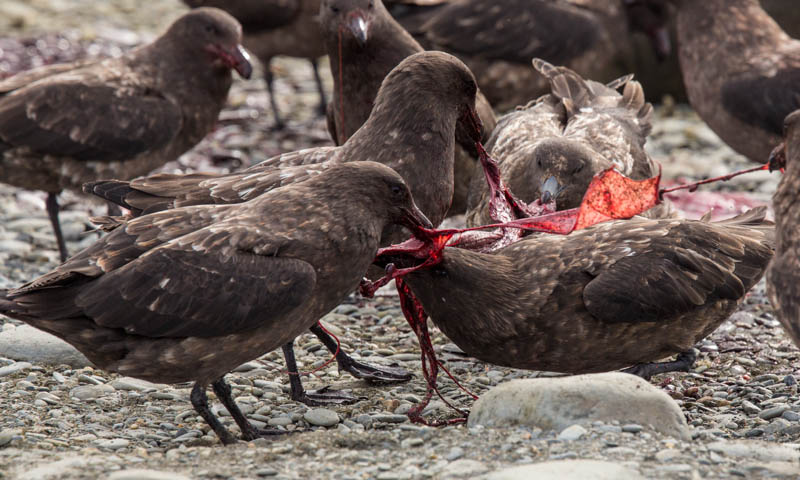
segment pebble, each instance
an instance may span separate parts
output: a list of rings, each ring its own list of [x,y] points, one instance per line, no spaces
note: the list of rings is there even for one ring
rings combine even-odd
[[[389,414],[375,414],[377,415],[372,415],[371,419],[376,422],[395,423],[402,423],[406,422],[409,418],[405,415]]]
[[[561,440],[568,441],[572,441],[577,440],[587,433],[587,431],[583,426],[577,425],[572,425],[566,428],[560,432],[557,438]]]
[[[758,415],[758,417],[765,420],[769,420],[780,416],[786,411],[790,408],[788,404],[780,404],[767,409],[762,411]]]
[[[463,457],[465,453],[463,448],[457,447],[452,447],[447,453],[444,458],[449,461],[453,461],[459,459]]]
[[[0,377],[4,377],[21,371],[26,370],[32,367],[32,363],[21,361],[23,362],[17,362],[10,365],[4,367],[0,367]]]
[[[323,408],[314,408],[304,412],[303,418],[311,425],[327,427],[331,427],[339,423],[339,416],[335,411]]]
[[[449,463],[443,471],[441,477],[442,479],[463,478],[473,478],[488,471],[490,469],[482,462],[470,459],[460,459]]]
[[[112,450],[116,450],[121,449],[126,447],[130,444],[130,440],[119,438],[114,439],[100,440],[93,442],[97,447]]]
[[[107,394],[115,391],[114,387],[104,384],[102,385],[83,385],[71,389],[69,393],[70,397],[83,401],[88,401],[95,400]]]
[[[127,469],[111,473],[107,478],[107,480],[189,480],[191,477],[172,472],[142,469]]]
[[[743,400],[741,406],[742,404],[742,408],[746,413],[751,414],[757,414],[759,413],[763,410],[751,402],[747,400]]]

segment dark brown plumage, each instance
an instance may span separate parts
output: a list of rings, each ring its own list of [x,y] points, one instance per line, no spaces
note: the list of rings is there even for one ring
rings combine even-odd
[[[501,118],[486,147],[499,166],[502,179],[511,192],[521,200],[530,203],[540,199],[546,190],[555,198],[558,211],[578,207],[594,175],[611,167],[631,178],[641,180],[658,175],[658,168],[643,148],[651,127],[652,106],[646,102],[641,85],[627,76],[606,85],[584,79],[568,68],[554,66],[536,58],[533,66],[549,81],[551,93]],[[485,225],[493,222],[489,215],[489,189],[483,172],[474,172],[468,203],[467,222],[469,226]],[[669,213],[669,206],[661,203],[648,215],[659,216]],[[560,188],[557,192],[543,187],[549,178],[555,179]]]
[[[51,272],[23,286],[0,294],[0,312],[60,337],[75,346],[100,368],[151,381],[173,383],[193,380],[192,403],[225,444],[236,440],[209,411],[204,389],[211,383],[248,440],[260,435],[236,407],[222,378],[230,370],[292,340],[343,300],[357,286],[375,256],[383,229],[391,223],[401,223],[411,228],[430,224],[415,206],[407,186],[396,172],[375,162],[354,162],[333,166],[308,181],[280,188],[243,204],[195,206],[164,211],[132,220]]]
[[[565,65],[587,77],[607,81],[631,71],[622,64],[627,55],[627,26],[621,2],[604,0],[507,0],[500,4],[492,0],[461,0],[448,2],[445,6],[436,8],[430,19],[419,28],[422,44],[427,48],[447,51],[461,58],[475,74],[480,87],[495,108],[503,112],[546,93],[548,83],[529,69],[531,58],[542,58],[552,63]]]
[[[318,59],[326,54],[322,39],[318,18],[320,0],[183,0],[185,4],[193,8],[205,6],[223,9],[232,15],[242,24],[245,47],[256,55],[263,65],[265,80],[277,128],[283,128],[285,124],[280,115],[273,88],[273,75],[270,68],[271,61],[275,56],[284,55],[309,59],[312,66],[320,97],[319,113],[324,114],[327,102],[324,89],[318,71]]]
[[[480,140],[475,108],[476,84],[474,78],[461,61],[448,54],[440,52],[421,52],[406,58],[388,75],[381,86],[370,117],[361,128],[340,147],[318,147],[279,155],[239,172],[227,174],[196,174],[182,175],[160,174],[127,182],[98,182],[87,185],[85,190],[131,209],[136,213],[145,213],[187,205],[236,203],[252,199],[276,187],[305,180],[334,164],[352,161],[371,160],[390,166],[404,178],[421,209],[436,226],[443,220],[450,204],[453,190],[453,154],[456,126],[461,123],[463,130],[473,132],[472,142]],[[384,238],[384,243],[404,240],[408,235],[393,228]]]
[[[85,190],[127,208],[135,215],[188,205],[238,203],[253,199],[277,187],[304,181],[337,164],[361,160],[373,160],[392,167],[404,178],[422,211],[437,225],[445,218],[453,192],[453,157],[456,123],[463,122],[471,127],[478,141],[477,115],[474,106],[477,87],[471,74],[458,59],[442,52],[423,52],[405,59],[385,79],[378,94],[372,114],[365,124],[342,147],[320,147],[280,155],[240,172],[225,175],[211,174],[169,175],[161,174],[128,182],[110,181],[96,182],[86,186]],[[341,368],[360,378],[385,382],[407,379],[405,374],[356,363],[341,351],[336,357]],[[389,227],[384,233],[380,244],[386,245],[404,240],[408,234],[400,228]],[[296,376],[292,376],[293,398],[306,401],[302,388]],[[336,351],[336,346],[320,331],[313,331],[330,348]],[[410,90],[418,93],[407,97]]]
[[[487,362],[510,367],[572,373],[607,371],[653,361],[690,349],[726,319],[736,308],[748,290],[761,278],[772,255],[773,224],[764,220],[765,209],[760,208],[723,222],[638,218],[604,223],[566,235],[532,235],[488,255],[455,248],[445,249],[441,264],[409,274],[404,280],[443,333],[468,354]],[[397,266],[407,266],[400,257],[396,259]]]
[[[791,39],[761,7],[757,0],[712,0],[700,2],[672,0],[677,5],[677,22],[680,63],[690,103],[704,121],[732,148],[755,162],[766,163],[771,150],[781,141],[783,118],[800,107],[800,41]]]
[[[71,66],[61,65],[23,73],[0,82],[0,181],[19,187],[49,192],[48,209],[64,260],[67,252],[58,225],[56,195],[64,188],[80,188],[83,183],[101,178],[130,178],[144,174],[176,158],[200,141],[214,127],[232,81],[230,70],[234,68],[245,77],[249,76],[251,67],[239,45],[241,30],[236,20],[218,9],[201,9],[178,18],[157,41],[131,51],[119,58],[92,63],[78,62]]]
[[[329,56],[334,85],[333,98],[328,107],[328,129],[336,144],[341,145],[356,132],[368,118],[382,81],[390,71],[404,59],[424,49],[391,17],[380,0],[323,0],[320,13],[323,35]],[[453,200],[450,213],[459,214],[465,211],[469,180],[477,164],[473,137],[470,132],[458,131],[455,152]],[[483,125],[483,140],[487,139],[496,122],[492,108],[479,91],[476,101],[476,108]],[[339,44],[341,40],[341,61],[339,57]],[[414,95],[414,91],[407,91],[406,96]]]
[[[786,118],[786,169],[773,199],[776,222],[776,254],[767,276],[767,284],[769,296],[778,318],[796,344],[800,347],[800,112],[795,112]]]

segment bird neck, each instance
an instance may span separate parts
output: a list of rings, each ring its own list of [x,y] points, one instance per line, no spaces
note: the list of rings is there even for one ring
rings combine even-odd
[[[435,324],[451,338],[472,338],[483,335],[487,340],[496,331],[506,330],[502,326],[516,319],[515,307],[519,306],[518,285],[522,278],[509,257],[497,254],[484,254],[456,248],[445,249],[443,261],[438,265],[409,274],[405,279],[407,284],[419,300]]]
[[[407,57],[424,49],[394,20],[384,11],[385,15],[376,15],[370,29],[370,35],[366,44],[360,47],[346,30],[326,36],[326,46],[330,60],[331,73],[334,81],[333,100],[338,139],[337,143],[344,143],[369,117],[371,109],[383,80],[395,66]]]

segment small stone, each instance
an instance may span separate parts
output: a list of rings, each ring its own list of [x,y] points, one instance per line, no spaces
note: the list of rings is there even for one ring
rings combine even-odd
[[[751,402],[747,400],[743,400],[741,405],[744,412],[753,415],[760,413],[763,410]]]
[[[276,476],[278,473],[278,471],[274,469],[270,468],[261,468],[263,469],[259,469],[254,472],[257,476],[262,477],[267,477]]]
[[[385,414],[377,414],[372,416],[372,420],[377,422],[392,423],[402,423],[406,422],[409,418],[405,415]],[[358,422],[358,419],[355,420]]]
[[[447,460],[452,462],[453,461],[459,459],[464,456],[464,451],[462,448],[458,447],[452,447],[444,457]]]
[[[766,420],[770,420],[777,417],[781,416],[784,412],[790,409],[789,405],[785,404],[779,404],[765,410],[761,411],[758,415],[759,418]]]
[[[488,471],[488,467],[486,465],[479,461],[468,459],[459,459],[448,464],[442,472],[441,479],[462,478],[474,478]]]
[[[293,423],[291,418],[287,415],[280,415],[282,416],[274,417],[270,418],[267,423],[272,426],[287,426]]]
[[[323,408],[314,408],[305,412],[303,418],[311,425],[327,427],[331,427],[339,423],[339,416],[335,411]]]
[[[130,443],[130,441],[125,439],[117,438],[115,439],[110,439],[98,440],[94,442],[97,447],[112,450],[116,450],[127,447]]]
[[[794,376],[790,374],[790,375],[785,376],[784,380],[783,378],[783,383],[788,386],[792,386],[797,384],[797,381]]]
[[[680,456],[681,453],[680,450],[674,449],[666,449],[658,451],[655,455],[656,459],[661,462],[667,462],[671,461]]]
[[[781,417],[773,419],[769,424],[761,427],[765,433],[771,435],[777,433],[791,425],[789,421]]]
[[[112,386],[103,384],[104,385],[84,385],[76,387],[70,390],[70,397],[83,401],[89,401],[94,400],[102,396],[115,391],[115,390]]]
[[[10,365],[0,368],[0,377],[8,376],[9,375],[28,369],[32,367],[32,364],[28,362],[17,362]]]
[[[755,437],[763,435],[765,432],[763,428],[761,428],[757,427],[752,429],[745,432],[745,437],[752,438],[750,437]]]
[[[401,442],[401,447],[405,449],[410,448],[419,447],[417,446],[422,446],[424,443],[423,439],[419,438],[409,438],[402,441]]]
[[[577,425],[572,425],[561,431],[558,437],[559,440],[570,441],[576,440],[580,438],[588,432],[583,426]]]
[[[735,361],[740,364],[752,367],[756,365],[756,363],[754,360],[744,357],[735,357]]]
[[[783,418],[791,422],[795,422],[800,421],[800,413],[789,410],[782,412],[782,418]]]
[[[0,431],[0,447],[5,446],[12,442],[15,437],[21,434],[21,431],[16,429],[8,429]]]
[[[642,431],[643,430],[643,426],[638,424],[626,424],[621,427],[622,432],[634,433],[638,433]]]
[[[754,440],[755,441],[720,441],[711,443],[706,446],[710,451],[720,453],[728,457],[738,458],[768,462],[774,461],[787,462],[797,462],[800,458],[800,451],[791,447],[777,444]]]
[[[40,392],[34,397],[38,400],[41,400],[51,405],[60,404],[60,399],[56,396],[48,392]]]
[[[166,385],[162,384],[156,384],[142,380],[130,377],[121,377],[114,380],[109,383],[115,390],[134,391],[148,391],[166,388]]]
[[[109,480],[189,480],[190,477],[178,474],[179,473],[142,469],[128,469],[111,473],[106,478]]]

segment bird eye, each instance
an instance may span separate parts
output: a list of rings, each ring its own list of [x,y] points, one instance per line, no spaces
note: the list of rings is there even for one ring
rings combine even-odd
[[[391,187],[391,191],[394,196],[400,196],[403,192],[403,188],[399,185],[392,185]]]
[[[335,6],[331,6],[330,8],[332,12],[337,13],[341,12],[339,8]]]
[[[205,26],[205,31],[212,34],[217,35],[219,34],[219,30],[218,29],[215,25],[210,24]]]
[[[370,9],[372,9],[374,5],[375,4],[371,1],[370,0],[368,7]]]

